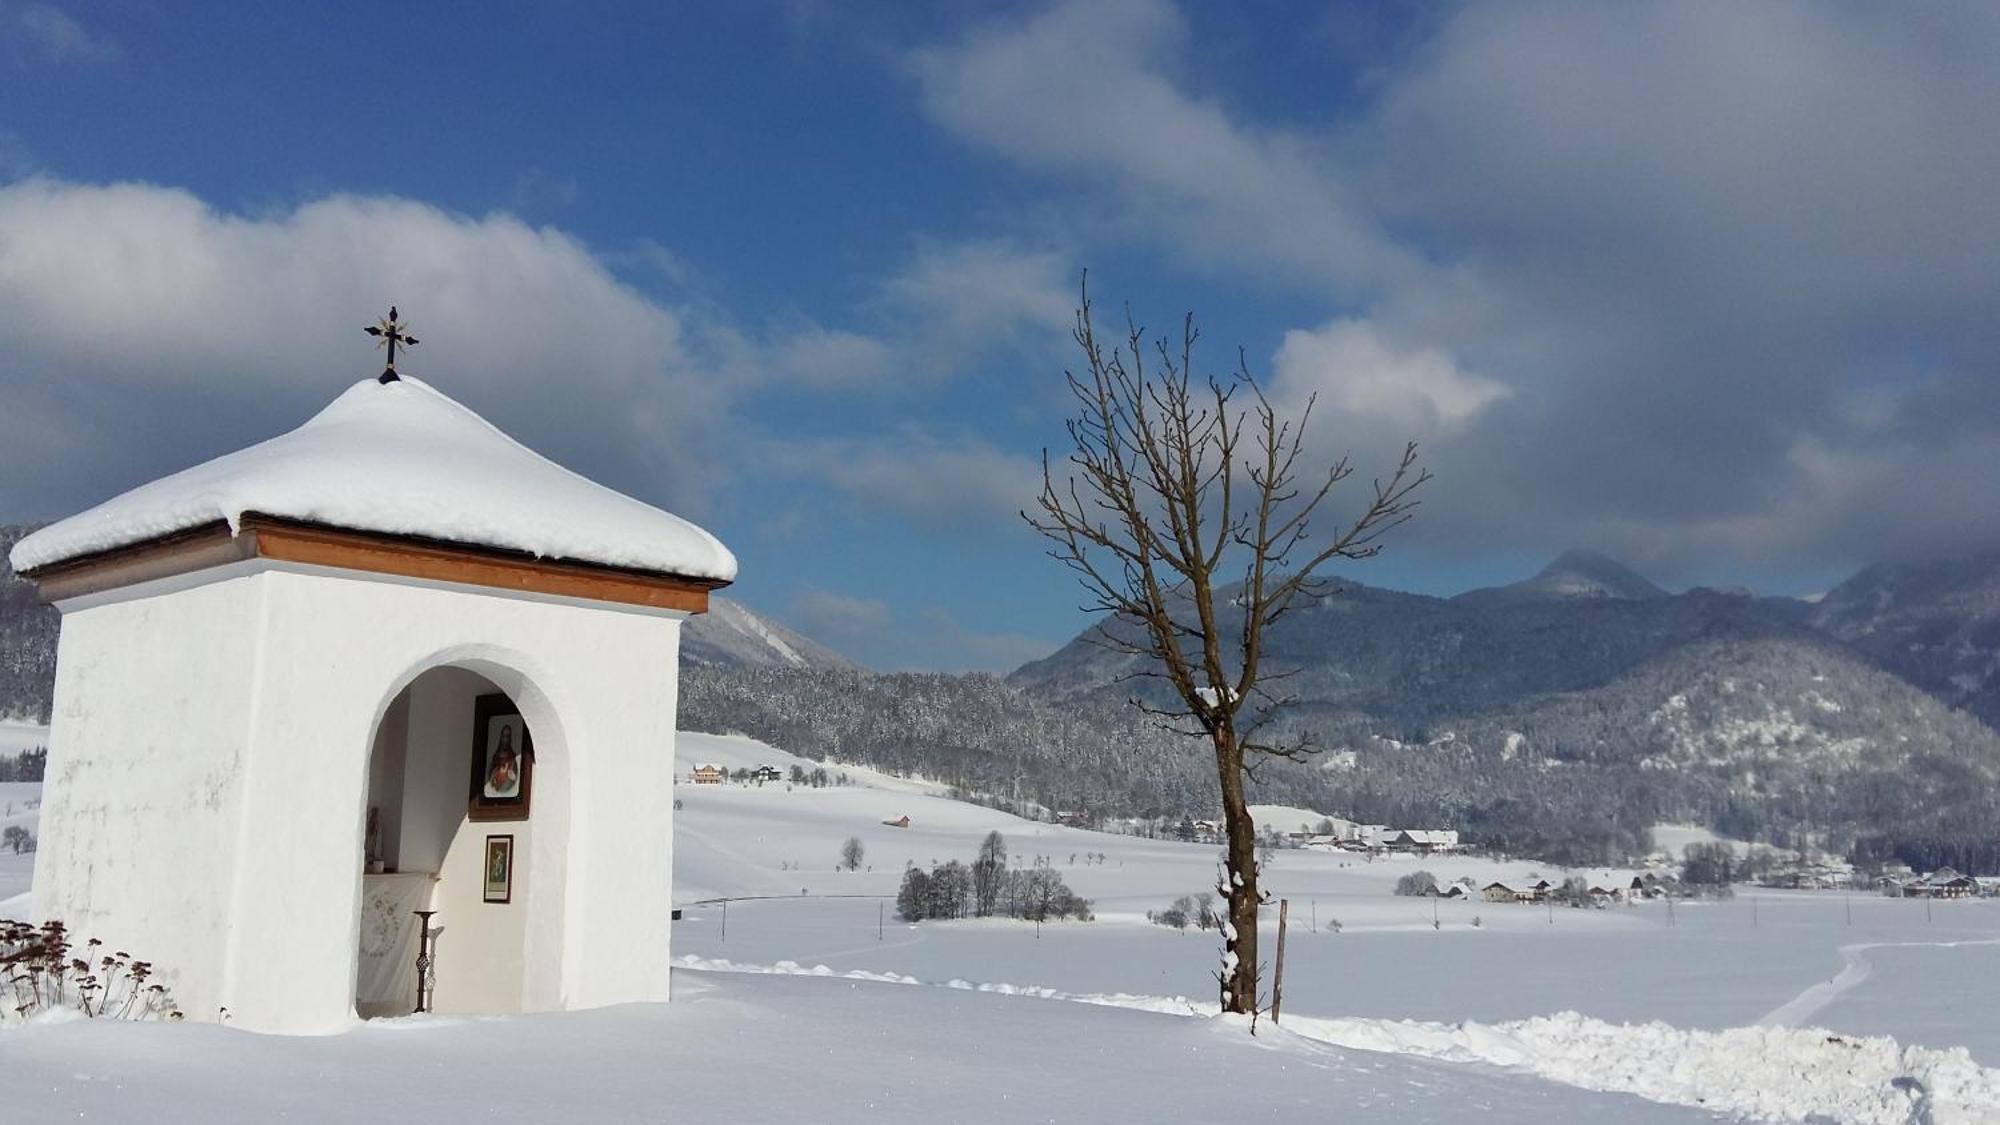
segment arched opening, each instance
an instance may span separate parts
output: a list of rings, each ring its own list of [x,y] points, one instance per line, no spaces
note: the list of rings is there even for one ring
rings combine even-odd
[[[355,1011],[364,1018],[404,1015],[416,1010],[421,926],[415,911],[430,910],[434,949],[431,1008],[440,1012],[509,1013],[553,1006],[561,991],[561,919],[567,845],[568,782],[560,730],[544,697],[514,671],[483,660],[429,667],[409,680],[388,702],[373,730],[360,846],[363,858],[355,952]]]

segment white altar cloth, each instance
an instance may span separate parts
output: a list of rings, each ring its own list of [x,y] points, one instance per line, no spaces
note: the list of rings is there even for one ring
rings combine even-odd
[[[362,1016],[403,1015],[414,1010],[416,999],[416,961],[419,945],[419,925],[413,911],[428,908],[437,877],[429,872],[363,875],[363,899],[359,930],[359,959],[356,983],[357,1010]]]

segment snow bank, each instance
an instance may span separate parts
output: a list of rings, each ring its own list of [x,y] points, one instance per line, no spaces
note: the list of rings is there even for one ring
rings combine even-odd
[[[1892,1038],[1832,1035],[1821,1029],[1758,1026],[1717,1031],[1683,1031],[1658,1022],[1636,1025],[1612,1024],[1568,1012],[1496,1025],[1292,1017],[1283,1024],[1292,1033],[1337,1046],[1520,1069],[1564,1084],[1777,1122],[1839,1121],[1862,1125],[1904,1125],[1912,1120],[1945,1124],[2000,1121],[2000,1072],[1977,1065],[1963,1048],[1900,1047]]]
[[[288,433],[147,484],[20,540],[9,557],[20,572],[222,521],[234,528],[250,513],[394,535],[408,535],[526,552],[535,556],[727,581],[735,577],[736,559],[716,538],[689,522],[590,481],[526,449],[456,401],[417,380],[407,377],[385,385],[372,379],[356,384],[302,426]]]
[[[2000,1122],[2000,1071],[1978,1065],[1964,1048],[1900,1047],[1893,1038],[1834,1035],[1820,1029],[1759,1026],[1714,1031],[1682,1030],[1663,1023],[1616,1024],[1567,1012],[1492,1025],[1288,1015],[1281,1027],[1291,1036],[1341,1048],[1507,1068],[1580,1089],[1616,1093],[1770,1122],[1844,1122],[1853,1125],[1903,1125],[1914,1120],[1940,1125]],[[949,981],[933,986],[1192,1016],[1214,1016],[1217,1006],[1185,999],[1114,993],[1071,993],[1046,987]],[[902,974],[803,966],[786,960],[766,967],[684,955],[674,962],[679,969],[824,977],[909,985],[926,983]]]

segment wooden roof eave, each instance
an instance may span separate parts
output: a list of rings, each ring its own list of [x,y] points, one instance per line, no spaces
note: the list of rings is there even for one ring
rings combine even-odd
[[[258,559],[486,588],[694,613],[706,612],[710,593],[728,581],[610,566],[573,560],[540,558],[525,552],[418,537],[360,531],[251,513],[243,516],[236,531],[221,521],[25,571],[44,601],[55,603],[188,573]]]

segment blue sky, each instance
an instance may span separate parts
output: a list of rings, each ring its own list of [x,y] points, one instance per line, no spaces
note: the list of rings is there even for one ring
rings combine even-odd
[[[1075,587],[1020,523],[1042,446],[1060,443],[1069,311],[1084,267],[1099,298],[1161,328],[1194,309],[1216,370],[1241,347],[1281,403],[1319,394],[1315,451],[1376,465],[1405,438],[1421,440],[1438,478],[1419,521],[1356,578],[1443,594],[1520,577],[1574,544],[1611,551],[1668,585],[1745,583],[1770,592],[1809,593],[1878,556],[1990,544],[2000,528],[1986,484],[2000,444],[1994,353],[2000,147],[1983,117],[2000,93],[2000,30],[1991,12],[1937,7],[1907,19],[1849,6],[1431,6],[1419,13],[1354,4],[662,5],[189,6],[0,1],[0,394],[0,519],[46,519],[299,422],[376,362],[359,328],[396,300],[425,342],[408,367],[559,461],[710,525],[742,558],[741,599],[877,667],[1012,667],[1080,628]]]

